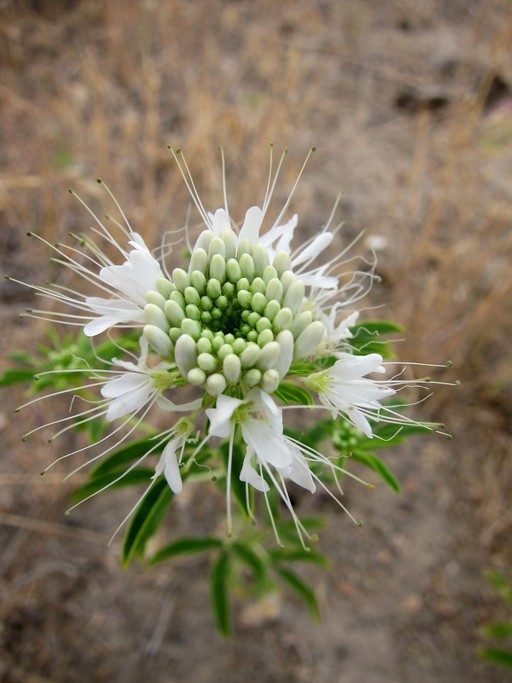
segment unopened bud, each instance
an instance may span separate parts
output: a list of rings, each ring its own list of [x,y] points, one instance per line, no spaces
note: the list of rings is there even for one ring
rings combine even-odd
[[[227,261],[226,266],[226,271],[227,279],[232,283],[236,284],[240,278],[242,274],[241,268],[238,262],[233,257]]]
[[[250,342],[242,353],[240,358],[241,362],[243,368],[249,368],[253,366],[257,361],[261,352],[260,347],[256,344]]]
[[[169,336],[158,327],[149,323],[143,330],[143,336],[154,351],[162,358],[169,358],[172,352],[172,343]]]
[[[157,306],[163,311],[166,301],[166,297],[165,299],[158,291],[154,290],[149,290],[146,295],[146,300],[148,304],[153,304]]]
[[[226,247],[224,242],[220,236],[214,236],[209,245],[208,250],[208,255],[211,261],[215,255],[219,255],[225,258],[226,254]]]
[[[294,317],[292,311],[288,308],[283,308],[275,315],[273,322],[273,328],[275,332],[279,332],[285,329],[289,329]]]
[[[276,340],[280,347],[280,352],[274,366],[278,373],[281,379],[285,376],[288,371],[293,359],[294,347],[294,341],[292,333],[288,330],[284,330],[278,334]]]
[[[313,320],[313,315],[311,311],[304,311],[295,317],[290,327],[290,330],[296,339],[302,332]]]
[[[221,394],[225,390],[227,385],[226,380],[220,373],[216,373],[209,376],[206,380],[206,389],[211,396],[216,396]]]
[[[284,272],[292,270],[292,266],[291,259],[288,253],[281,251],[274,257],[273,265],[277,272],[280,277]]]
[[[295,343],[294,358],[301,358],[309,356],[321,342],[325,331],[324,325],[319,321],[314,321],[307,326],[304,331],[300,334]]]
[[[169,280],[165,278],[160,278],[157,282],[157,289],[160,294],[166,299],[168,299],[171,293],[175,290],[175,286]]]
[[[175,268],[172,273],[172,278],[173,282],[179,291],[184,292],[185,288],[189,286],[190,282],[187,273],[183,269],[179,268]]]
[[[251,256],[247,253],[243,253],[239,258],[239,264],[241,269],[242,275],[250,281],[254,278],[255,271],[254,262]]]
[[[214,372],[218,369],[218,361],[214,356],[209,353],[205,352],[206,353],[200,353],[197,358],[197,363],[199,367],[206,372],[210,374]]]
[[[241,362],[239,357],[233,353],[231,353],[224,358],[223,363],[223,373],[229,385],[237,383],[240,377],[241,369]]]
[[[201,385],[205,382],[206,378],[206,374],[203,370],[197,367],[190,370],[187,374],[186,378],[189,383],[195,386]]]
[[[215,254],[212,258],[210,262],[210,266],[209,270],[211,278],[217,279],[221,285],[226,279],[226,263],[223,255],[219,254]],[[222,244],[224,244],[222,241],[221,239]]]
[[[261,380],[262,376],[262,372],[254,367],[246,372],[243,376],[243,383],[248,387],[252,387],[258,385]]]
[[[196,248],[192,251],[189,267],[189,274],[195,271],[199,271],[205,274],[207,269],[209,260],[207,252],[201,248]]]
[[[260,244],[253,245],[253,253],[252,253],[255,269],[256,274],[260,276],[262,275],[265,269],[270,263],[268,252],[264,246]]]
[[[202,271],[198,270],[194,270],[190,275],[191,286],[197,291],[199,295],[204,295],[206,288],[207,281],[205,275]]]
[[[224,242],[225,246],[225,256],[226,260],[234,258],[236,254],[237,244],[237,238],[232,230],[226,230],[222,232],[221,237]]]
[[[197,366],[197,355],[196,344],[193,338],[187,334],[182,334],[175,344],[175,361],[181,374],[186,378],[189,371]]]
[[[281,303],[283,296],[283,286],[278,278],[271,278],[267,284],[265,294],[268,301],[275,300]]]
[[[273,342],[268,343],[261,349],[259,357],[255,366],[262,371],[273,368],[274,367],[278,357],[281,350],[279,343],[275,341],[271,341]]]
[[[276,369],[269,369],[263,373],[261,381],[261,388],[266,392],[270,394],[274,392],[278,388],[280,381],[279,374]]]
[[[267,304],[267,300],[265,296],[260,292],[256,292],[252,297],[251,306],[252,310],[260,314],[263,312]]]
[[[304,300],[305,286],[303,282],[299,280],[297,280],[291,284],[286,293],[283,302],[283,306],[289,308],[294,314],[298,313],[302,306]]]
[[[184,298],[186,304],[193,304],[199,307],[200,301],[200,296],[197,290],[191,286],[187,286],[184,291]]]
[[[154,304],[150,303],[145,306],[144,311],[144,319],[149,325],[153,325],[159,327],[166,334],[169,330],[169,322],[166,316],[160,307]]]

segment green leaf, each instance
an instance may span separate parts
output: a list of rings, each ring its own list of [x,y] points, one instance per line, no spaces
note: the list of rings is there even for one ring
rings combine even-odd
[[[131,519],[123,544],[122,553],[122,560],[125,567],[137,556],[142,556],[144,552],[146,543],[156,530],[173,498],[173,495],[164,477],[158,479],[144,497]]]
[[[91,477],[94,478],[107,474],[110,472],[119,470],[121,466],[143,457],[147,452],[153,448],[152,454],[157,454],[161,453],[166,443],[161,444],[155,449],[156,440],[146,437],[142,439],[128,443],[104,458],[91,472]]]
[[[28,382],[33,381],[36,371],[32,369],[24,368],[17,369],[13,369],[7,370],[0,376],[0,387],[6,387],[17,383]]]
[[[325,568],[329,567],[329,562],[325,555],[312,550],[307,551],[302,548],[295,550],[290,550],[279,548],[280,549],[271,550],[269,554],[274,562],[308,562],[313,563]]]
[[[212,606],[217,626],[220,632],[225,636],[230,635],[231,630],[230,621],[229,598],[229,575],[230,571],[229,560],[229,555],[227,551],[222,551],[213,565],[210,576],[210,593]]]
[[[489,638],[506,638],[512,636],[512,622],[497,622],[485,626],[482,630],[483,635]]]
[[[512,584],[500,573],[496,571],[490,571],[488,574],[488,579],[491,584],[500,595],[503,599],[512,604]]]
[[[308,607],[311,615],[314,619],[319,619],[319,611],[318,606],[314,592],[295,572],[287,568],[276,566],[276,571],[285,584],[302,599],[304,600]]]
[[[483,659],[489,662],[512,668],[512,650],[507,650],[495,648],[490,648],[481,652],[480,655]]]
[[[125,473],[123,470],[116,470],[100,476],[92,478],[73,492],[72,497],[73,502],[80,502],[100,491],[108,486],[111,490],[132,485],[148,484],[155,471],[148,468],[137,468]],[[115,480],[119,477],[119,481]]]
[[[305,389],[290,382],[282,381],[274,393],[281,401],[287,405],[294,403],[302,405],[307,405],[309,406],[314,405],[314,401],[310,393]]]
[[[263,561],[249,546],[240,542],[235,542],[232,546],[233,551],[236,553],[241,561],[252,570],[256,578],[263,579],[266,573],[266,567]]]
[[[171,543],[160,550],[152,557],[149,563],[154,564],[178,555],[189,554],[193,554],[207,551],[216,548],[222,547],[223,544],[221,540],[211,537],[183,537]]]
[[[384,481],[392,488],[395,493],[400,493],[400,486],[398,481],[390,471],[386,464],[381,459],[374,455],[361,450],[353,450],[351,456],[353,460],[355,460],[368,467],[379,474]]]

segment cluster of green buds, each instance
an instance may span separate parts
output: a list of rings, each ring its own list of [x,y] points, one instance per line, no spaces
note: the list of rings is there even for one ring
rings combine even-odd
[[[188,271],[178,268],[173,270],[170,279],[160,279],[156,291],[149,291],[144,312],[145,321],[144,334],[149,344],[162,358],[174,361],[186,382],[203,388],[211,395],[219,395],[229,387],[239,387],[244,391],[258,386],[269,394],[275,391],[293,362],[312,353],[322,340],[325,332],[324,326],[307,306],[304,283],[293,273],[290,255],[282,250],[272,257],[265,245],[252,243],[247,239],[238,240],[232,231],[226,230],[217,236],[208,230],[201,233],[191,255]]]

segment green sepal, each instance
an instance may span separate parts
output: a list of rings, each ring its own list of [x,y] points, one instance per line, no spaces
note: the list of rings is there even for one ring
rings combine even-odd
[[[223,550],[214,563],[211,570],[210,577],[210,596],[217,627],[221,634],[225,636],[229,636],[231,632],[231,624],[229,604],[229,585],[230,563],[230,557],[227,550]]]
[[[209,537],[183,537],[173,542],[161,549],[148,561],[152,565],[179,555],[194,554],[207,551],[213,549],[222,547],[223,543],[220,539]]]
[[[145,495],[131,519],[123,542],[122,553],[122,562],[126,568],[135,557],[139,557],[144,554],[146,543],[155,532],[164,516],[173,498],[173,494],[165,478],[160,477]]]
[[[284,404],[288,405],[291,403],[310,406],[314,405],[314,401],[310,393],[305,389],[290,382],[284,381],[280,383],[278,388],[274,391],[274,395],[281,400]]]

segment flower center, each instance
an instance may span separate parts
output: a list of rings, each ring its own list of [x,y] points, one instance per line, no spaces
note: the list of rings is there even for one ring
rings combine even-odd
[[[188,271],[178,268],[174,269],[170,280],[160,279],[157,291],[148,292],[145,313],[146,326],[143,332],[156,353],[174,359],[181,373],[189,383],[205,387],[212,394],[222,393],[227,385],[259,386],[269,392],[274,391],[294,358],[300,358],[314,350],[323,336],[324,324],[314,320],[313,312],[304,309],[305,284],[292,273],[290,256],[281,251],[272,259],[263,245],[237,239],[233,232],[227,231],[216,237],[211,231],[205,231],[200,236],[192,253]]]

